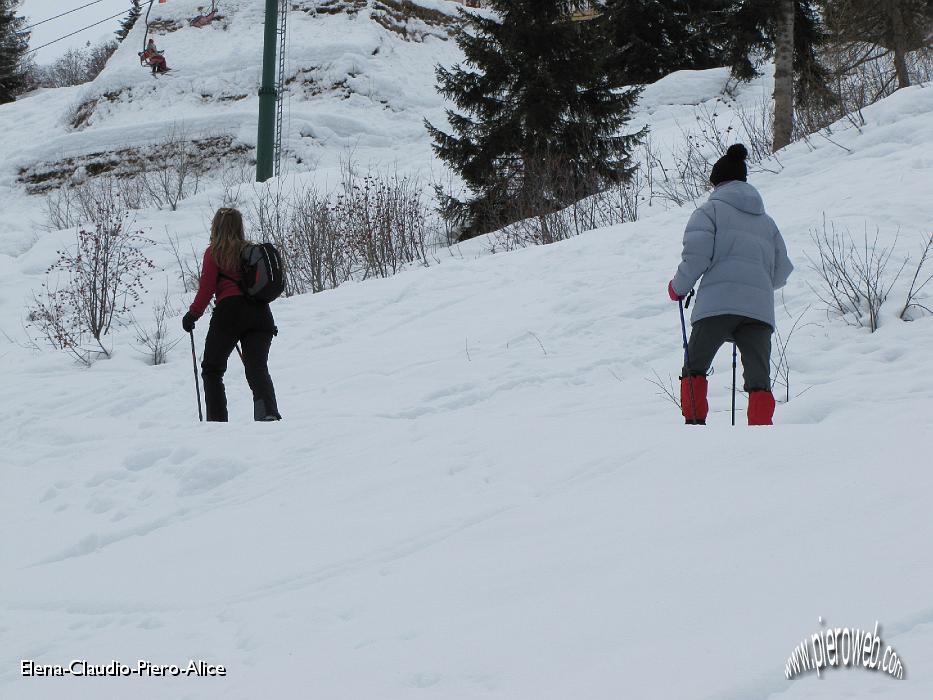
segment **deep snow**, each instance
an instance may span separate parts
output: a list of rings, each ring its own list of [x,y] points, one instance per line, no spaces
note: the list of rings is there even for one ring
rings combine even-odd
[[[711,426],[689,430],[646,378],[676,374],[681,358],[678,314],[663,290],[678,261],[681,230],[691,210],[654,206],[636,223],[595,231],[559,245],[489,256],[480,240],[442,253],[433,267],[274,303],[280,329],[270,361],[285,422],[252,425],[245,382],[233,356],[227,381],[232,423],[198,425],[187,338],[161,367],[146,366],[129,329],[116,333],[114,358],[81,370],[60,353],[30,351],[3,339],[0,356],[6,387],[0,430],[6,438],[0,520],[0,695],[4,698],[569,698],[929,698],[933,689],[933,567],[929,457],[933,379],[928,371],[933,319],[897,320],[908,278],[897,283],[877,334],[826,315],[813,295],[809,231],[826,218],[859,234],[865,225],[914,255],[932,222],[933,90],[925,86],[904,90],[866,111],[867,125],[794,145],[780,154],[780,172],[753,175],[798,267],[777,307],[782,328],[807,311],[790,344],[793,391],[770,430],[728,427],[729,357],[722,351],[711,380]],[[0,240],[0,329],[20,342],[23,307],[69,232],[40,232],[41,200],[26,198],[5,165],[4,209],[14,213]],[[820,615],[832,626],[880,627],[907,667],[906,681],[849,669],[787,682],[783,666],[796,643],[817,629]],[[21,679],[20,659],[66,664],[73,659],[184,664],[198,658],[227,666],[227,678]],[[699,103],[715,104],[725,72],[674,75],[647,90],[639,110],[659,140],[673,139]],[[190,301],[175,278],[164,227],[201,246],[215,191],[207,191],[173,213],[141,212],[137,221],[160,242],[154,254],[166,271],[150,281],[153,296],[170,284],[179,308]],[[42,93],[0,113],[4,153],[23,163],[47,147],[25,142],[18,119],[64,111],[82,88]],[[360,157],[374,161],[405,151],[409,168],[430,168],[428,140],[415,132],[422,106],[412,104],[404,125],[384,142],[361,135]],[[305,106],[307,123],[342,108],[331,99]],[[753,105],[768,86],[766,79],[744,89],[739,98]],[[109,124],[130,127],[129,115],[113,114]]]

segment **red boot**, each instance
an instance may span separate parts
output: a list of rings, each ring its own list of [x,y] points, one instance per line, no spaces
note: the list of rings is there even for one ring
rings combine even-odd
[[[749,392],[749,400],[747,413],[749,426],[773,425],[772,421],[775,408],[775,401],[771,391],[758,390]]]
[[[707,389],[708,385],[706,376],[695,376],[688,378],[681,378],[681,408],[686,424],[693,424],[704,425],[708,414]],[[694,405],[696,414],[694,416]]]

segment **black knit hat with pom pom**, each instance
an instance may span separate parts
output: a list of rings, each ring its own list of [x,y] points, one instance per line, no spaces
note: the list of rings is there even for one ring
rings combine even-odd
[[[713,167],[710,177],[710,181],[715,187],[724,182],[735,180],[747,181],[747,169],[745,161],[749,153],[743,144],[736,144],[729,147],[725,156],[719,159]]]

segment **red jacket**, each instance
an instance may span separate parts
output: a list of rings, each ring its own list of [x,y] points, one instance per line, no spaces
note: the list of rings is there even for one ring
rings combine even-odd
[[[189,310],[196,320],[202,316],[211,300],[215,295],[218,302],[226,298],[243,294],[238,285],[241,276],[239,271],[221,271],[212,257],[210,246],[208,247],[204,255],[198,293]]]

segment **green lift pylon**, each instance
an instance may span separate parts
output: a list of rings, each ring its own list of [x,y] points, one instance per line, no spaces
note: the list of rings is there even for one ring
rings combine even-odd
[[[276,114],[278,95],[276,75],[278,63],[276,57],[278,44],[279,8],[280,0],[266,0],[264,31],[264,43],[262,83],[259,93],[260,98],[258,128],[256,182],[264,182],[273,176],[275,168]]]

